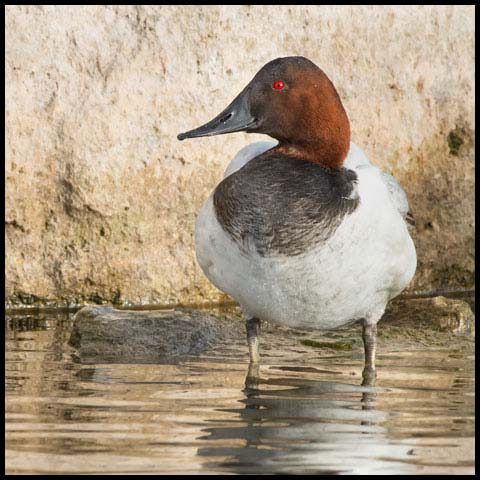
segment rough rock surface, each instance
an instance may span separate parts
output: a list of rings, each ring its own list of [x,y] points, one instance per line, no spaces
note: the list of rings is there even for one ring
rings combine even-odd
[[[227,337],[235,337],[243,326],[242,322],[226,322],[203,311],[175,311],[167,312],[159,310],[141,311],[119,310],[109,306],[86,306],[76,313],[69,344],[77,349],[78,356],[83,363],[114,362],[127,363],[131,362],[148,363],[161,361],[165,358],[169,359],[173,356],[194,355],[204,352],[210,345],[216,345]]]
[[[195,216],[233,155],[248,142],[265,138],[259,135],[239,134],[178,142],[175,135],[210,119],[226,106],[264,63],[278,56],[305,55],[322,67],[338,88],[352,123],[352,139],[366,150],[373,162],[396,176],[406,189],[417,224],[414,236],[420,262],[411,290],[430,290],[441,286],[472,287],[474,280],[474,163],[473,158],[474,106],[474,6],[234,6],[6,6],[6,295],[8,304],[66,304],[97,301],[170,304],[180,302],[220,300],[224,297],[206,280],[195,260],[193,238]]]
[[[244,321],[237,306],[229,311],[175,310],[168,311],[156,310],[133,311],[116,309],[110,306],[86,306],[76,313],[69,342],[76,350],[79,360],[83,363],[130,363],[154,363],[171,360],[175,357],[219,351],[225,346],[238,342],[246,350],[247,345]],[[469,349],[474,347],[475,321],[473,313],[467,301],[439,296],[432,298],[406,299],[392,301],[379,324],[378,333],[380,351],[385,348],[417,348],[421,345],[430,348],[444,347],[454,341],[451,335],[464,337],[464,341],[454,340]],[[333,330],[304,331],[278,326],[272,323],[262,322],[260,338],[260,352],[267,357],[273,352],[281,350],[288,343],[324,350],[363,352],[363,342],[361,338],[361,325],[357,323]]]
[[[448,332],[458,335],[475,335],[475,317],[471,307],[467,301],[461,299],[449,298],[441,296],[430,298],[422,298],[405,300],[401,299],[391,302],[388,307],[382,319],[381,324],[414,325],[421,330],[428,326],[439,331]]]

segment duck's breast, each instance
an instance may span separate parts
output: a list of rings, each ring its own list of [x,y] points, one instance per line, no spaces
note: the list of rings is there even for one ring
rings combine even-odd
[[[358,206],[337,212],[338,218],[327,222],[320,216],[325,209],[309,210],[308,206],[313,190],[305,197],[297,199],[296,206],[289,211],[288,203],[295,204],[291,192],[286,196],[291,202],[285,202],[286,191],[281,194],[280,177],[274,175],[268,180],[276,187],[270,192],[256,188],[257,198],[252,198],[251,192],[233,188],[231,184],[235,179],[230,178],[230,187],[227,192],[241,202],[247,213],[231,212],[244,225],[227,227],[215,207],[215,194],[211,195],[199,214],[196,226],[196,248],[198,261],[206,275],[217,288],[232,295],[250,315],[282,324],[300,328],[333,328],[369,315],[381,315],[387,301],[402,291],[413,276],[416,263],[415,250],[404,222],[393,204],[377,169],[366,166],[357,168],[356,191],[350,191],[350,202],[358,195]],[[260,205],[267,208],[261,214],[253,208]],[[257,225],[247,225],[259,214]],[[300,207],[303,218],[300,222],[297,214]],[[271,198],[261,198],[261,191]],[[222,198],[227,203],[233,199]],[[275,198],[275,191],[281,195]]]

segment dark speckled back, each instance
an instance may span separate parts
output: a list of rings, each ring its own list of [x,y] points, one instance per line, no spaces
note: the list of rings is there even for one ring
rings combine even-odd
[[[215,190],[213,200],[217,218],[223,229],[244,249],[253,244],[260,255],[265,256],[282,254],[292,256],[301,254],[325,242],[336,230],[346,215],[352,213],[359,204],[359,197],[354,193],[357,177],[355,172],[345,169],[329,169],[313,163],[274,152],[268,152],[249,162],[242,168],[222,181]]]

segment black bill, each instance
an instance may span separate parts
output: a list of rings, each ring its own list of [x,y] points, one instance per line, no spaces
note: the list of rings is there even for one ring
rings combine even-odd
[[[257,124],[257,120],[250,114],[247,98],[245,90],[222,112],[209,122],[195,129],[182,133],[177,136],[178,140],[183,140],[189,138],[217,135],[241,131],[247,131],[253,129]]]

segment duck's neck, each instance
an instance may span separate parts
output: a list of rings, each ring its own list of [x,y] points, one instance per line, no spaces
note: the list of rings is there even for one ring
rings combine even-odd
[[[279,153],[315,163],[327,168],[336,169],[341,169],[348,153],[350,141],[350,136],[348,135],[348,142],[329,142],[324,140],[320,140],[315,142],[301,143],[281,142],[275,147],[275,151]]]
[[[350,122],[339,97],[332,83],[327,79],[328,84],[325,88],[326,94],[313,97],[307,105],[298,114],[299,121],[295,125],[295,130],[283,138],[276,138],[280,141],[276,148],[278,152],[301,158],[328,168],[341,169],[350,147]]]

